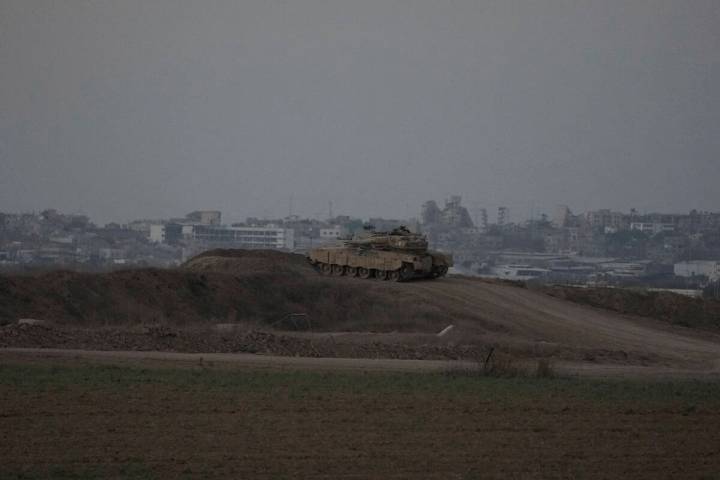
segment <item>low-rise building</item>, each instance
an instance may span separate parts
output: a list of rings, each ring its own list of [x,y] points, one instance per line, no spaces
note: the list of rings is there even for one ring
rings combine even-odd
[[[634,222],[630,224],[630,230],[640,231],[644,233],[648,233],[652,235],[656,235],[660,233],[664,233],[671,232],[675,231],[675,225],[671,223],[660,223],[638,222]]]
[[[682,277],[687,277],[704,276],[711,280],[715,280],[720,279],[720,261],[710,260],[693,260],[680,262],[674,264],[674,275]]]
[[[638,278],[647,274],[648,262],[644,261],[638,262],[607,262],[600,265],[600,267],[603,273],[611,277],[624,278]]]
[[[337,239],[341,237],[344,233],[344,229],[339,226],[334,226],[327,228],[320,228],[319,233],[321,239]]]

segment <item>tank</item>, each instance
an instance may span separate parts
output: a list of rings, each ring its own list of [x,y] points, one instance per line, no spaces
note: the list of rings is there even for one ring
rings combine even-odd
[[[428,244],[425,236],[413,233],[403,226],[390,232],[374,232],[368,236],[345,241],[340,245],[311,249],[307,256],[309,262],[321,273],[328,275],[358,277],[365,279],[373,278],[378,280],[405,281],[417,278],[437,278],[446,275],[453,259],[450,255],[428,250]]]

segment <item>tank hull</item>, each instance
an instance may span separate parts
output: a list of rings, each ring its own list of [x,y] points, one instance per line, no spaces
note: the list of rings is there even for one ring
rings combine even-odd
[[[307,257],[310,263],[321,273],[339,276],[358,276],[362,278],[373,278],[381,280],[406,281],[415,278],[437,278],[445,275],[452,264],[452,259],[447,255],[436,252],[427,251],[420,253],[397,251],[390,251],[345,247],[326,247],[313,249],[309,252]]]

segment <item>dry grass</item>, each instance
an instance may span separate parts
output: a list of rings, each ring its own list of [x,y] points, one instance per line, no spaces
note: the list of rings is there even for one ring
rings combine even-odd
[[[534,369],[527,361],[522,361],[511,354],[506,352],[491,348],[484,359],[478,359],[473,366],[469,367],[465,364],[453,367],[445,371],[445,374],[451,377],[482,377],[505,378],[554,378],[557,376],[552,365],[551,359],[543,358],[538,360]]]

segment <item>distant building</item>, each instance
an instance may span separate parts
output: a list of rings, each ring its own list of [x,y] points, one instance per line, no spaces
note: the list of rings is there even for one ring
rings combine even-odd
[[[149,238],[151,242],[158,243],[165,243],[165,225],[161,224],[154,224],[149,226]]]
[[[627,229],[626,215],[620,212],[615,212],[608,209],[603,209],[599,210],[586,212],[586,219],[588,224],[593,228],[598,228],[603,230],[607,227],[611,227],[617,231]]]
[[[143,220],[136,220],[127,224],[127,229],[138,232],[147,236],[151,235],[150,234],[151,225],[156,224],[161,224],[161,221]]]
[[[195,211],[190,213],[186,215],[186,221],[189,223],[204,225],[221,225],[221,212],[212,210],[204,210],[202,211]]]
[[[656,235],[660,233],[672,232],[675,231],[675,225],[671,223],[658,223],[638,222],[634,222],[630,224],[630,230],[640,231],[644,233],[648,233],[652,235]]]
[[[445,206],[441,211],[433,200],[423,203],[421,217],[423,225],[428,226],[432,226],[436,225],[453,228],[473,228],[474,225],[467,209],[461,205],[462,196],[454,195],[448,198],[445,202]]]
[[[184,225],[177,223],[169,223],[160,225],[156,224],[150,226],[149,241],[156,243],[161,243],[173,245],[177,244],[182,240],[186,240],[192,237],[191,236],[193,227],[192,225]]]
[[[636,278],[641,277],[647,274],[648,262],[605,262],[600,265],[601,270],[608,276],[620,278]]]
[[[441,211],[434,200],[429,200],[422,205],[421,216],[422,223],[425,225],[432,225],[436,224],[440,222],[441,215]]]
[[[442,219],[445,224],[459,228],[473,228],[474,226],[470,215],[467,209],[461,205],[462,197],[458,195],[451,195],[445,202],[445,207],[442,212]]]
[[[482,208],[479,210],[480,216],[480,227],[483,231],[487,231],[488,227],[488,213],[486,208]]]
[[[501,206],[499,208],[498,206],[497,221],[497,225],[502,226],[509,222],[509,210],[507,207]]]
[[[292,250],[294,246],[294,230],[276,227],[249,227],[239,226],[235,227],[202,225],[195,225],[192,234],[192,240],[206,244],[212,244],[229,247],[255,249],[283,249]]]
[[[560,205],[556,207],[556,209],[552,221],[553,226],[559,228],[566,227],[572,214],[568,206],[564,205]]]
[[[327,228],[320,228],[319,233],[321,239],[337,239],[341,237],[344,233],[343,231],[344,229],[338,226],[334,226]]]
[[[711,280],[715,280],[720,279],[720,261],[694,260],[696,261],[687,261],[676,263],[674,265],[674,273],[676,276],[685,277],[704,276]]]

